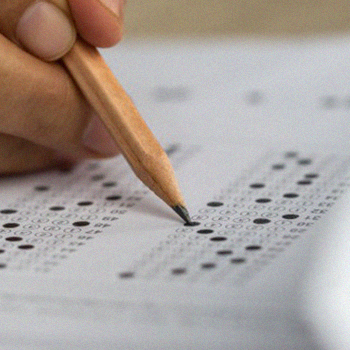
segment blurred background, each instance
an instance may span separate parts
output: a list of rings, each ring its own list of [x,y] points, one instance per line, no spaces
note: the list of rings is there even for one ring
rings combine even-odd
[[[126,37],[155,36],[222,36],[245,35],[276,35],[280,36],[291,35],[336,34],[350,31],[350,0],[344,0],[216,0],[212,1],[206,0],[127,0],[127,4],[125,16],[126,23],[125,32]]]

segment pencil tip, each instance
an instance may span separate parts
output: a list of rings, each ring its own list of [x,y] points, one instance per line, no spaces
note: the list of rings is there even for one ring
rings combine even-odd
[[[183,206],[182,205],[178,205],[173,207],[172,207],[175,212],[184,220],[186,224],[191,224],[192,222],[189,214],[187,209]]]

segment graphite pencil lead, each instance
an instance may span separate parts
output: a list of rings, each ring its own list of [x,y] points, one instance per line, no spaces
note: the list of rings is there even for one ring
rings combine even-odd
[[[182,205],[178,205],[173,207],[172,207],[175,212],[184,220],[186,224],[191,224],[192,222],[189,214],[187,209],[183,206]]]

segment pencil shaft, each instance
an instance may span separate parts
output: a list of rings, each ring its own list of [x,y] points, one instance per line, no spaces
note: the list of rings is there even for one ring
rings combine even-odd
[[[116,79],[97,50],[85,42],[78,40],[71,51],[63,58],[63,62],[85,96],[97,113],[111,135],[120,148],[122,153],[140,180],[171,207],[184,205],[171,164],[166,154],[138,112],[130,98]]]

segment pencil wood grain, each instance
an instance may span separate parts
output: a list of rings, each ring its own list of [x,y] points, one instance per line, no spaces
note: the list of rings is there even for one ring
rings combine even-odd
[[[122,153],[140,180],[167,204],[173,208],[178,207],[185,207],[173,169],[166,154],[140,115],[130,98],[114,76],[97,49],[79,39],[71,50],[63,59],[64,64],[79,87],[96,112],[119,147]]]

